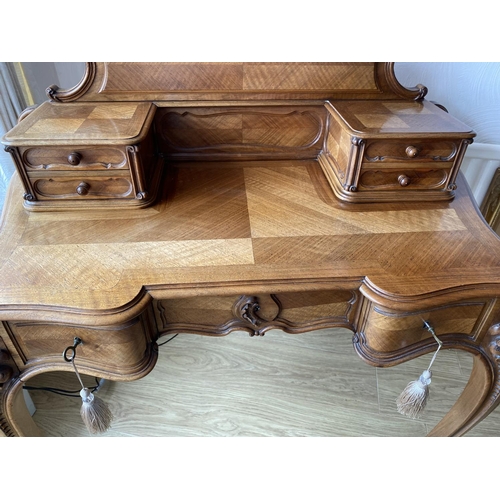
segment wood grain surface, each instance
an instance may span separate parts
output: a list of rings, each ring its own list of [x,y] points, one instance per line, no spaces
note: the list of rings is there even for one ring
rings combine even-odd
[[[18,197],[7,207],[2,231],[13,236],[4,240],[0,255],[2,306],[4,312],[17,304],[32,304],[34,309],[55,307],[108,310],[133,301],[143,287],[156,287],[164,284],[190,286],[201,283],[278,282],[302,278],[316,279],[365,277],[387,293],[411,297],[460,286],[465,278],[470,284],[500,280],[500,259],[498,237],[484,224],[477,224],[477,211],[462,187],[462,195],[452,204],[416,204],[346,206],[333,197],[317,162],[296,160],[284,162],[241,162],[172,165],[166,180],[164,200],[151,208],[114,214],[102,211],[82,212],[76,217],[64,212],[50,214],[26,213]],[[15,177],[11,190],[16,193],[21,187]]]

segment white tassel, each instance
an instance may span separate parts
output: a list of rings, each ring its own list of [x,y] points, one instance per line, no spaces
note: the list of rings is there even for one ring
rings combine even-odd
[[[418,380],[409,383],[397,399],[397,411],[401,414],[414,419],[418,417],[425,408],[429,397],[429,386],[431,382],[431,373],[429,370],[425,370],[419,378]]]
[[[96,396],[87,388],[83,388],[80,392],[82,399],[81,416],[84,423],[91,434],[105,433],[109,428],[113,419],[113,416],[106,403]]]
[[[436,358],[437,354],[442,346],[442,342],[437,337],[432,327],[424,320],[424,328],[428,329],[438,344],[438,349],[434,354],[427,370],[424,371],[418,380],[410,382],[396,400],[397,410],[402,415],[409,417],[413,419],[418,418],[426,406],[429,396],[429,387],[432,375],[431,368]]]
[[[71,363],[82,388],[80,394],[82,401],[82,406],[80,412],[83,421],[89,432],[92,434],[104,433],[109,429],[113,416],[106,403],[92,393],[89,389],[85,387],[75,364],[76,351],[76,347],[83,343],[80,338],[75,337],[73,346],[67,347],[63,353],[63,357],[66,361]],[[101,383],[98,384],[100,389]]]

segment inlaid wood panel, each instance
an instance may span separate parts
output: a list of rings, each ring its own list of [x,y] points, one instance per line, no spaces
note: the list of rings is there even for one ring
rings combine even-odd
[[[91,104],[73,103],[62,105],[55,103],[45,102],[35,109],[14,128],[4,136],[3,141],[6,144],[26,146],[31,145],[58,145],[67,146],[68,142],[75,144],[83,144],[116,141],[122,144],[132,144],[143,139],[154,115],[155,107],[150,103],[107,103]]]
[[[155,118],[160,150],[169,158],[190,159],[222,159],[267,158],[271,157],[276,158],[316,158],[321,150],[325,127],[326,111],[323,106],[286,107],[282,106],[248,107],[242,108],[238,107],[224,108],[159,108]]]
[[[355,134],[364,137],[376,134],[380,139],[395,134],[438,134],[443,135],[466,134],[470,137],[474,136],[471,128],[461,122],[432,103],[427,101],[375,102],[348,101],[330,101],[331,109],[336,111],[343,119],[342,124]]]
[[[98,93],[104,96],[124,96],[132,93],[150,96],[178,95],[182,93],[184,99],[196,98],[196,94],[206,97],[212,94],[238,97],[238,92],[247,95],[270,96],[288,98],[293,97],[293,93],[304,96],[326,96],[342,92],[375,95],[382,93],[376,77],[378,69],[375,63],[262,63],[242,62],[224,63],[195,62],[161,63],[143,62],[141,63],[106,63],[105,69],[99,66],[97,80],[101,79],[104,74]]]
[[[479,227],[460,203],[432,208],[427,204],[388,206],[367,205],[347,208],[332,195],[317,161],[294,161],[282,162],[186,163],[170,164],[163,201],[156,206],[131,213],[84,212],[77,217],[67,213],[54,214],[26,213],[20,205],[5,219],[4,232],[15,235],[6,239],[1,258],[0,282],[4,304],[28,303],[70,307],[108,309],[132,302],[143,287],[164,288],[165,284],[199,292],[206,283],[287,283],[296,287],[295,291],[310,290],[319,279],[328,280],[334,275],[340,286],[355,280],[359,286],[364,278],[393,293],[430,294],[444,286],[454,288],[466,279],[473,283],[494,280],[500,273],[500,254],[494,251],[495,237],[488,229]]]
[[[71,89],[60,89],[54,84],[47,89],[47,95],[52,101],[64,103],[74,101],[170,101],[178,99],[183,101],[196,100],[204,101],[215,100],[229,101],[233,100],[272,99],[326,99],[330,98],[355,99],[422,99],[427,93],[427,88],[420,84],[413,88],[405,88],[398,81],[394,72],[394,63],[349,62],[232,62],[228,63],[216,62],[120,62],[102,63],[88,62],[82,81]]]

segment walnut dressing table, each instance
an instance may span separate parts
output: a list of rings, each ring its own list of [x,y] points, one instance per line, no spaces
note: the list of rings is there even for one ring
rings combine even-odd
[[[145,376],[154,368],[157,357],[156,341],[164,334],[185,333],[219,336],[241,329],[259,337],[274,327],[295,334],[334,326],[352,330],[354,348],[362,359],[375,366],[392,366],[436,350],[436,343],[422,322],[430,322],[445,348],[466,350],[475,358],[470,380],[460,398],[430,435],[461,436],[497,407],[500,390],[500,241],[482,218],[458,169],[474,133],[439,107],[425,100],[426,87],[404,88],[396,80],[392,63],[88,63],[83,81],[72,90],[48,89],[49,101],[22,114],[18,123],[2,140],[17,165],[3,213],[0,246],[0,430],[7,436],[28,436],[40,433],[26,409],[21,387],[42,372],[73,370],[60,354],[77,336],[82,339],[78,360],[79,372],[116,381],[131,381]]]

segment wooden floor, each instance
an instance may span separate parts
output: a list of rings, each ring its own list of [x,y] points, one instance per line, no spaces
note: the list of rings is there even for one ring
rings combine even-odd
[[[291,335],[278,331],[270,331],[263,338],[249,337],[247,333],[235,332],[226,337],[214,338],[181,334],[160,348],[159,360],[153,372],[141,380],[127,383],[106,382],[98,394],[110,407],[115,417],[112,427],[104,436],[321,436],[425,436],[453,404],[467,382],[472,364],[469,354],[453,351],[441,351],[434,364],[429,403],[424,416],[418,420],[410,420],[398,414],[394,402],[408,382],[417,378],[428,365],[432,354],[396,367],[382,369],[369,366],[359,359],[353,350],[350,331],[343,329],[329,329],[300,335]],[[80,398],[69,398],[42,391],[30,391],[37,410],[33,418],[48,436],[89,436],[79,416]],[[57,373],[33,378],[29,385],[45,385],[78,390],[76,375],[69,373]],[[466,436],[500,436],[500,409],[471,430]],[[86,383],[94,385],[94,379],[85,376]]]

